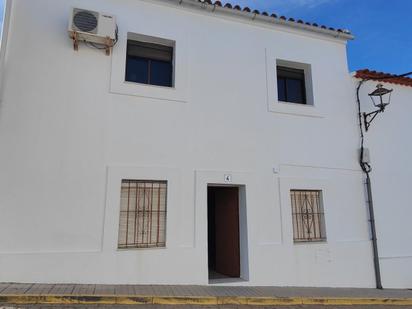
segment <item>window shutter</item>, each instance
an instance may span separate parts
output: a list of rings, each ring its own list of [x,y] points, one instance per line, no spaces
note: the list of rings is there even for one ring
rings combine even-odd
[[[279,66],[277,68],[277,72],[278,76],[285,78],[290,78],[300,80],[304,80],[305,77],[304,70],[291,68]]]
[[[134,41],[128,40],[128,48],[127,52],[128,56],[144,58],[148,59],[168,62],[172,62],[173,58],[173,47],[162,45],[150,43]]]

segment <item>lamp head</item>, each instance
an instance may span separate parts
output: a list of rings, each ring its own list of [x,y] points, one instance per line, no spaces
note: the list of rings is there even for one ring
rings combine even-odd
[[[369,94],[374,106],[378,108],[382,111],[384,111],[386,106],[390,104],[391,96],[393,89],[388,89],[384,88],[382,84],[378,84],[373,92]]]

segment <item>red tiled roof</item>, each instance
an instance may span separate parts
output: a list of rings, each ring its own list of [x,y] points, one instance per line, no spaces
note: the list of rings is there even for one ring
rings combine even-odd
[[[372,71],[371,71],[367,69],[362,69],[364,70],[358,70],[354,76],[355,78],[364,79],[371,79],[382,82],[408,86],[412,87],[412,78],[408,77],[397,77],[397,75],[382,72]]]
[[[344,29],[336,29],[332,27],[329,27],[315,23],[306,22],[300,19],[297,20],[293,18],[288,18],[284,16],[279,16],[274,13],[269,13],[264,11],[260,11],[255,9],[251,9],[248,7],[243,7],[243,8],[239,5],[234,5],[226,2],[223,6],[222,1],[204,0],[196,0],[200,3],[204,3],[220,7],[237,11],[242,12],[250,13],[267,17],[270,17],[277,20],[285,22],[286,24],[293,23],[302,25],[316,29],[322,29],[328,31],[334,32],[338,34],[343,34],[351,36],[351,31]]]

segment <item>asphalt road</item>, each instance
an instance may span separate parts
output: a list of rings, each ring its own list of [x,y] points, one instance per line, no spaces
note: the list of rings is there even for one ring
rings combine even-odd
[[[263,306],[205,306],[171,306],[149,305],[121,306],[123,305],[109,305],[105,306],[101,305],[92,306],[88,305],[69,305],[65,306],[59,305],[27,305],[23,306],[1,305],[0,303],[0,309],[51,309],[55,308],[70,309],[132,309],[130,308],[139,309],[207,309],[255,309],[253,308],[262,309],[330,309],[397,309],[401,308],[410,309],[412,308],[408,306],[317,306],[271,306],[267,307]]]

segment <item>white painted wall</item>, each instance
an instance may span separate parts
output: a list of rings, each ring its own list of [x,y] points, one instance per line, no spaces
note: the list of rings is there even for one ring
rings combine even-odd
[[[378,246],[382,271],[382,278],[384,287],[393,288],[412,288],[412,233],[410,221],[412,217],[411,184],[412,166],[411,162],[412,154],[412,145],[410,135],[412,128],[411,116],[412,112],[412,87],[384,83],[385,88],[393,89],[391,104],[383,114],[379,114],[372,124],[366,136],[366,147],[370,148],[371,164],[373,169],[371,176],[377,230]],[[367,94],[372,92],[379,82],[369,81],[362,88],[361,94],[362,110],[368,112],[373,110],[373,105]]]
[[[7,72],[0,115],[0,281],[80,283],[208,284],[207,259],[206,187],[208,183],[223,183],[224,174],[233,174],[233,183],[246,186],[249,281],[237,284],[252,285],[374,287],[374,275],[362,175],[357,162],[358,132],[352,80],[347,70],[345,42],[331,37],[231,18],[224,19],[202,11],[138,0],[13,0],[5,66]],[[167,236],[167,249],[117,251],[117,241],[120,180],[128,177],[140,179],[165,179],[169,180]],[[176,90],[123,83],[126,41],[129,32],[176,40]],[[79,52],[74,52],[67,34],[69,10],[73,5],[117,15],[121,38],[112,57],[105,57],[104,53],[81,46]],[[289,189],[323,189],[328,242],[320,244],[293,244]],[[311,65],[314,106],[283,105],[276,101],[275,63],[278,59]]]

